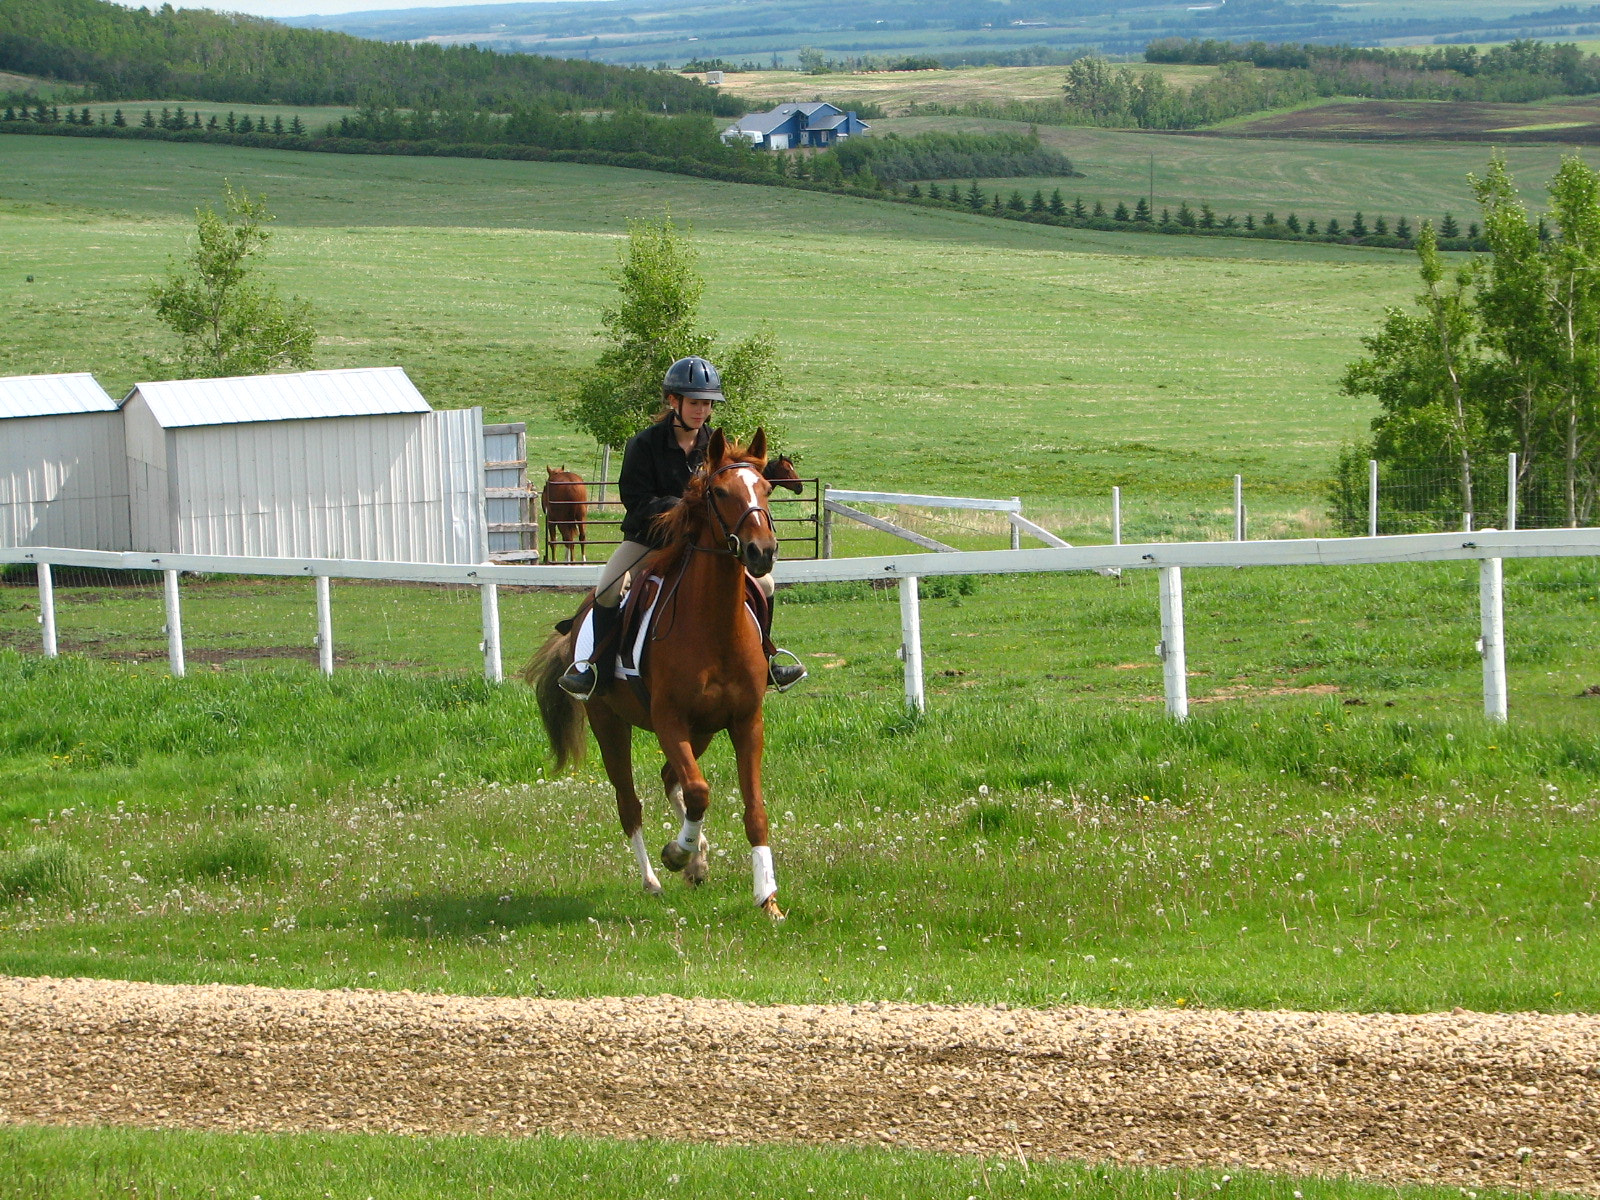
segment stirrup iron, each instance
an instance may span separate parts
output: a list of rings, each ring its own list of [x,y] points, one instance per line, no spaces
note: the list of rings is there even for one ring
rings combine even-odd
[[[785,692],[808,677],[808,672],[796,654],[786,649],[778,648],[769,660],[768,683],[780,693]],[[778,676],[780,671],[785,671],[785,668],[798,670],[799,674],[785,683],[779,683]],[[779,663],[779,656],[785,656],[790,663]]]

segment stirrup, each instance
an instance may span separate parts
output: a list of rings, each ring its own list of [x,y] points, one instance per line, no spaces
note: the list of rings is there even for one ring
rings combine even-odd
[[[577,700],[584,701],[592,697],[599,683],[600,675],[594,664],[587,662],[573,664],[557,681],[559,687]]]
[[[808,673],[796,654],[780,647],[774,653],[769,660],[769,670],[768,681],[780,693],[785,692],[806,678]],[[780,655],[785,656],[791,661],[787,663],[777,662]]]

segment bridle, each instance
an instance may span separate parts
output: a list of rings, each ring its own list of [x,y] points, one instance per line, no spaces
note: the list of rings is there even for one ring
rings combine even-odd
[[[729,471],[745,468],[760,473],[757,467],[747,462],[734,462],[723,465],[707,475],[705,497],[708,509],[716,521],[722,536],[722,549],[711,548],[711,552],[724,552],[736,558],[741,556],[743,544],[739,536],[740,529],[752,515],[766,516],[769,527],[775,535],[770,516],[758,503],[747,506],[731,527],[724,520],[716,503],[711,484],[719,475]],[[695,546],[696,550],[705,548]]]

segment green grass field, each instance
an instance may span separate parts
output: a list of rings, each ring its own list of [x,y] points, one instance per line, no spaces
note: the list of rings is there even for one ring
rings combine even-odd
[[[308,295],[321,311],[323,366],[400,363],[438,406],[482,404],[493,417],[528,420],[533,462],[593,462],[593,447],[552,420],[552,405],[597,351],[598,313],[614,293],[607,276],[628,218],[672,215],[693,228],[707,281],[706,318],[731,338],[770,324],[789,364],[797,399],[784,415],[804,469],[835,484],[1025,496],[1037,503],[1108,492],[1182,499],[1223,496],[1234,472],[1293,508],[1313,503],[1337,443],[1362,432],[1369,412],[1335,395],[1335,380],[1387,303],[1402,302],[1415,287],[1412,261],[1396,252],[1065,231],[866,201],[602,168],[301,154],[215,147],[0,137],[3,277],[0,300],[11,315],[0,356],[7,373],[92,369],[114,393],[157,370],[143,355],[159,336],[139,292],[187,242],[193,206],[218,196],[224,179],[265,193],[280,217],[268,275],[287,290]]]
[[[305,585],[217,579],[190,585],[184,615],[197,659],[186,681],[162,674],[159,600],[151,587],[60,589],[63,641],[125,662],[38,658],[31,589],[0,587],[0,665],[0,972],[566,996],[658,992],[826,1002],[871,998],[1059,1003],[1592,1011],[1600,997],[1592,817],[1600,779],[1587,686],[1600,677],[1594,564],[1508,564],[1512,724],[1491,727],[1478,714],[1474,577],[1466,567],[1190,573],[1188,595],[1195,717],[1180,727],[1161,714],[1153,577],[986,580],[924,601],[930,712],[913,719],[900,706],[895,593],[827,584],[785,595],[779,637],[806,656],[813,681],[769,705],[767,785],[786,923],[772,928],[753,913],[726,746],[710,753],[714,879],[698,893],[641,894],[596,766],[551,779],[528,689],[475,679],[476,604],[446,589],[335,585],[335,638],[345,664],[330,682],[304,662],[313,607]],[[529,421],[534,463],[589,455],[549,407],[589,361],[625,219],[671,213],[696,229],[711,324],[736,337],[766,319],[779,334],[797,389],[787,417],[805,469],[837,484],[1022,495],[1047,524],[1104,538],[1104,490],[1121,483],[1146,535],[1197,534],[1222,522],[1229,477],[1242,468],[1265,516],[1313,524],[1332,449],[1370,416],[1334,395],[1333,380],[1382,311],[1416,286],[1405,254],[1069,232],[831,197],[587,167],[302,155],[211,147],[0,137],[0,372],[94,369],[114,392],[144,376],[153,327],[138,298],[225,179],[267,193],[280,219],[269,275],[321,308],[324,365],[404,364],[434,402]],[[9,1188],[21,1195],[479,1194],[658,1195],[672,1174],[719,1199],[791,1177],[823,1194],[1153,1197],[1211,1190],[1212,1177],[1035,1164],[1029,1172],[936,1156],[532,1140],[471,1142],[22,1129],[0,1132]],[[572,597],[532,592],[504,597],[508,662],[521,659]],[[1239,1192],[1365,1200],[1376,1188],[1235,1175]],[[999,543],[987,527],[949,533],[962,545]],[[874,535],[850,533],[841,552],[882,549]]]
[[[27,1199],[89,1200],[110,1195],[235,1198],[309,1196],[354,1200],[380,1195],[397,1200],[433,1200],[440,1195],[638,1200],[690,1194],[721,1200],[754,1196],[793,1200],[812,1195],[892,1200],[979,1195],[1007,1200],[1034,1200],[1066,1194],[1089,1200],[1156,1200],[1225,1190],[1232,1200],[1358,1200],[1461,1200],[1458,1188],[1393,1187],[1342,1179],[1283,1180],[1255,1172],[1177,1171],[1040,1161],[1022,1157],[949,1157],[911,1151],[606,1141],[573,1137],[487,1138],[418,1138],[368,1134],[221,1134],[169,1131],[24,1127],[0,1128],[0,1148],[8,1165],[8,1194]],[[1488,1200],[1512,1195],[1484,1188],[1478,1194]]]

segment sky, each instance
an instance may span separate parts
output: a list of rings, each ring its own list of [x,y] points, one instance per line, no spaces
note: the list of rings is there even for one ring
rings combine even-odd
[[[326,15],[365,11],[405,9],[415,7],[439,8],[482,3],[486,0],[430,0],[426,4],[410,5],[392,0],[171,0],[175,8],[209,8],[222,11],[241,12],[257,16],[280,18],[317,14]],[[158,7],[162,0],[144,0],[140,4],[122,0],[128,7]]]

